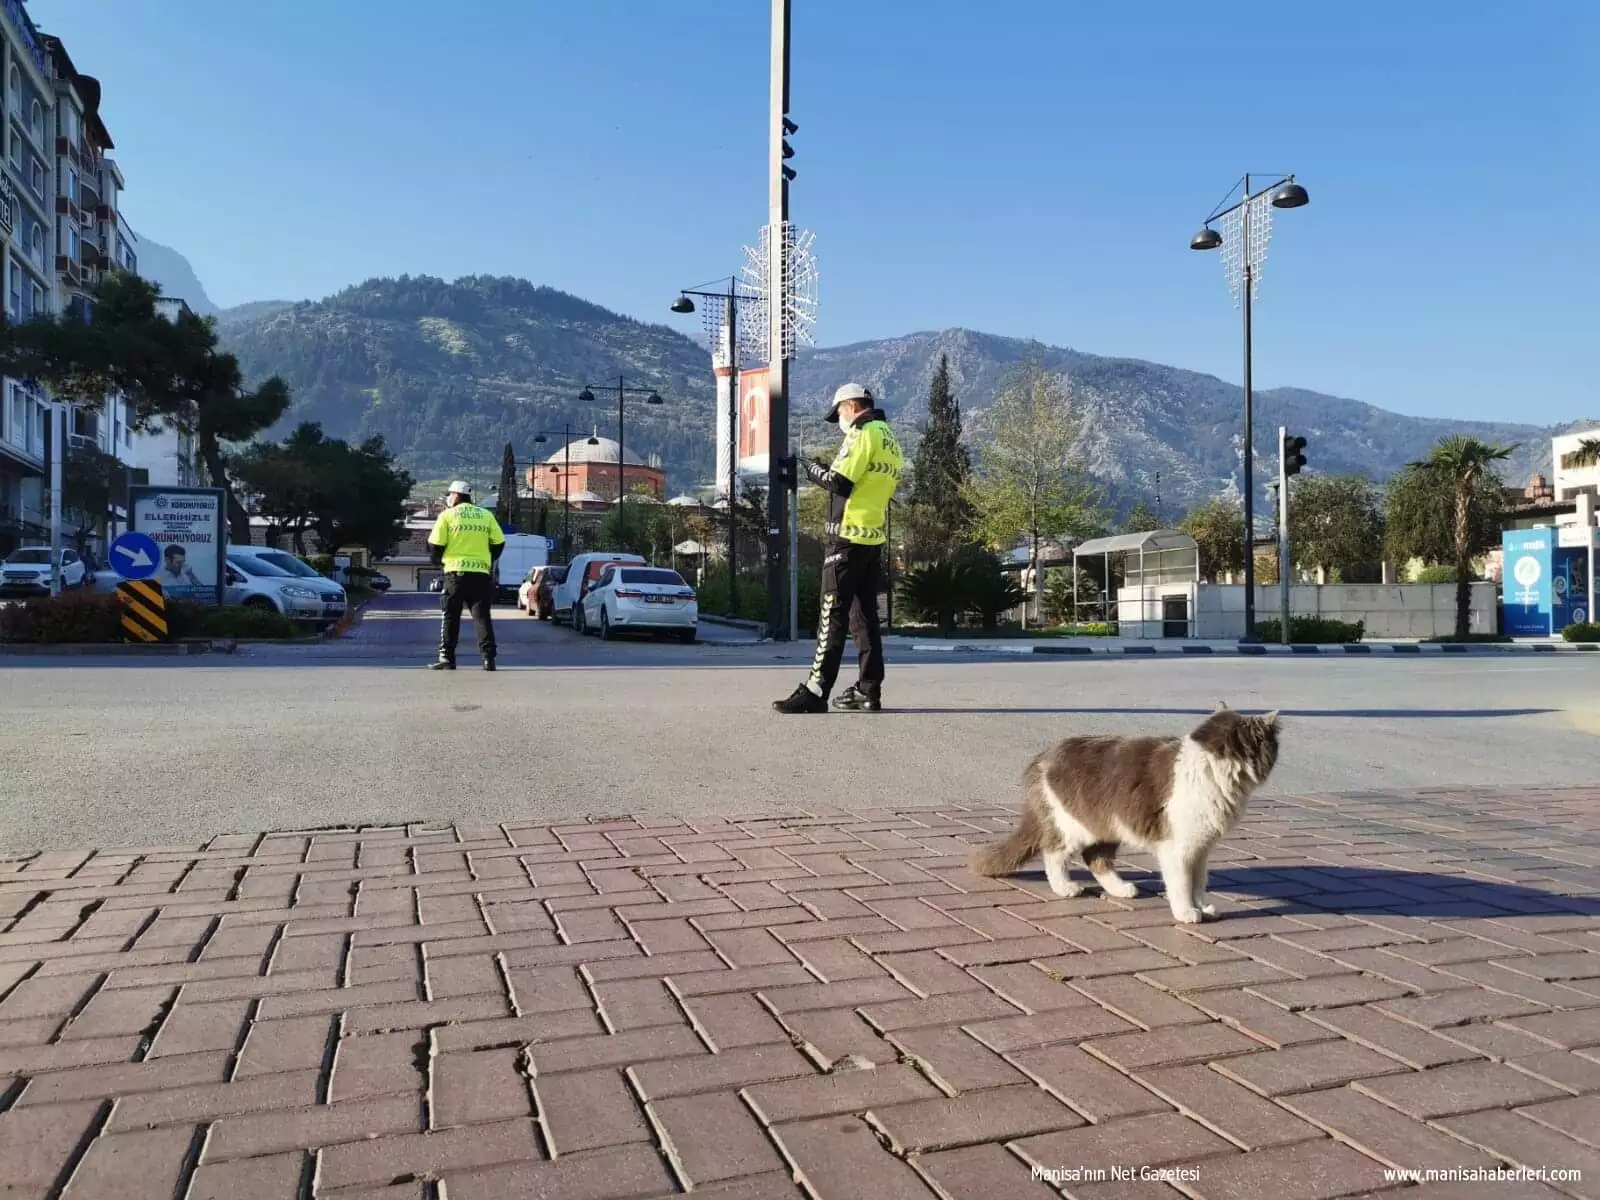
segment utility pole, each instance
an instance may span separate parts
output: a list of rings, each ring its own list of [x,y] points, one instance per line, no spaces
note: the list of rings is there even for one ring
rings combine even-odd
[[[63,587],[62,552],[63,465],[66,451],[65,404],[58,400],[51,400],[48,416],[50,423],[50,481],[51,503],[50,518],[51,596],[60,596]]]
[[[1279,469],[1277,485],[1278,521],[1279,532],[1278,543],[1280,642],[1287,646],[1290,642],[1290,569],[1291,557],[1289,540],[1287,456],[1285,450],[1288,435],[1286,427],[1279,427]]]
[[[785,162],[790,86],[790,0],[772,0],[771,34],[768,259],[768,340],[770,359],[768,381],[768,518],[767,541],[768,636],[775,641],[788,640],[790,622],[785,620],[785,589],[789,552],[785,537],[789,496],[781,465],[789,446],[788,345],[788,279],[787,264],[789,208],[788,184],[792,172]]]

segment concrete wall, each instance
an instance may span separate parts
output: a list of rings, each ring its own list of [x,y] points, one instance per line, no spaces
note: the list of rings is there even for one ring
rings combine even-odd
[[[1317,616],[1349,622],[1364,621],[1366,639],[1427,638],[1454,634],[1455,585],[1405,585],[1293,585],[1290,590],[1290,610],[1292,616]],[[1232,640],[1243,634],[1243,586],[1201,584],[1194,602],[1194,637]],[[1497,585],[1490,581],[1471,584],[1470,628],[1473,633],[1496,633]],[[1256,620],[1278,618],[1279,590],[1273,585],[1257,587]]]

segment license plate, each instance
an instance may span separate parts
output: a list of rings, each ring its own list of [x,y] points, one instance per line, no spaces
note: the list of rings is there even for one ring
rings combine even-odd
[[[343,614],[345,610],[344,605],[336,605],[330,604],[324,606],[325,615],[332,616],[338,616]]]
[[[675,597],[656,595],[650,595],[645,597],[647,603],[664,603],[668,604],[677,602]]]

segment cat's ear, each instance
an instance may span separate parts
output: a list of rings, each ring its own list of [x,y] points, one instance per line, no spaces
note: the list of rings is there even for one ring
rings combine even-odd
[[[1273,710],[1263,715],[1258,719],[1264,724],[1270,726],[1275,726],[1279,723],[1280,710]]]
[[[1227,704],[1222,700],[1220,699],[1216,701],[1213,712],[1218,712],[1227,711]]]

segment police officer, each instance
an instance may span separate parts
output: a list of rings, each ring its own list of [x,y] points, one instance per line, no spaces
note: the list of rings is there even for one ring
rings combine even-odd
[[[884,666],[878,610],[888,506],[898,486],[903,466],[903,454],[869,388],[859,384],[848,384],[836,390],[825,420],[842,425],[845,439],[831,466],[813,460],[798,464],[813,482],[830,493],[817,650],[809,678],[786,699],[774,702],[773,708],[783,714],[824,713],[841,664],[847,624],[858,653],[859,681],[833,700],[835,709],[879,712]]]
[[[492,512],[471,503],[472,486],[463,480],[451,483],[446,508],[440,515],[428,540],[432,562],[444,569],[441,639],[438,660],[430,665],[433,670],[454,670],[463,607],[469,607],[475,627],[484,671],[495,671],[496,647],[490,608],[495,595],[495,567],[505,545],[505,537]]]

